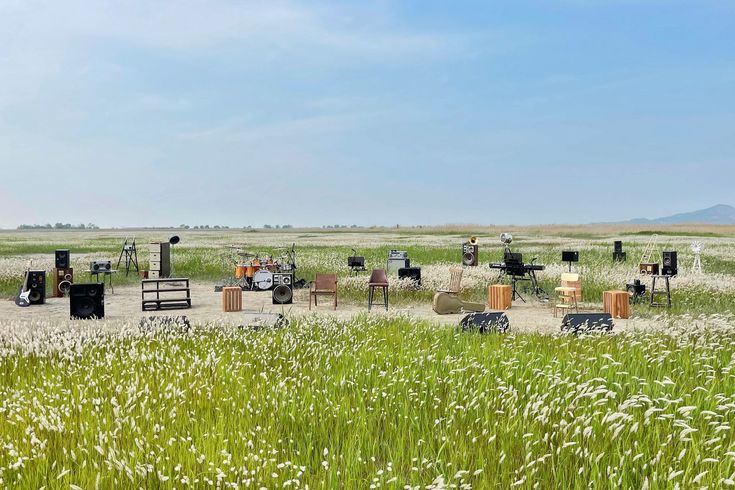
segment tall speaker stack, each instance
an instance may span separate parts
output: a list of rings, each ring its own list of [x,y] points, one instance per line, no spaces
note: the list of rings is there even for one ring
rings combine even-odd
[[[70,251],[66,249],[60,249],[55,251],[55,267],[52,271],[53,295],[55,297],[63,297],[69,293],[70,287],[73,282],[73,269],[71,266]]]
[[[614,241],[613,262],[622,262],[626,261],[626,252],[623,251],[623,241]]]
[[[158,242],[149,244],[150,259],[149,257],[149,271],[148,275],[150,279],[166,278],[170,277],[171,266],[170,255],[170,242]]]

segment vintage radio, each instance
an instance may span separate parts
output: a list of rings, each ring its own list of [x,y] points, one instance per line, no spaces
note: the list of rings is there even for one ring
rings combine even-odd
[[[659,275],[659,263],[639,263],[639,270],[640,274],[647,275]]]

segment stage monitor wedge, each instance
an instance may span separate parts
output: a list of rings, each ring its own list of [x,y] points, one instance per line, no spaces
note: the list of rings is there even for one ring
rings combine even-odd
[[[564,316],[561,327],[562,332],[576,335],[584,333],[603,332],[608,332],[612,331],[614,324],[611,314],[607,313],[569,313]]]
[[[464,317],[460,322],[460,326],[463,331],[475,331],[482,334],[489,333],[506,333],[510,331],[510,323],[507,315],[503,312],[480,312],[476,313],[471,313]]]

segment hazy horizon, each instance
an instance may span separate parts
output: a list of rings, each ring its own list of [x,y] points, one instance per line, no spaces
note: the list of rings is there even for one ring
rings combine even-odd
[[[21,224],[94,223],[102,227],[139,227],[211,224],[259,227],[267,223],[311,228],[331,224],[436,225],[450,223],[594,223],[664,216],[730,202],[735,178],[735,52],[735,4],[724,1],[629,2],[560,0],[556,2],[390,2],[196,1],[152,4],[138,0],[115,5],[73,0],[68,2],[12,1],[0,4],[0,193],[0,228],[12,229]]]

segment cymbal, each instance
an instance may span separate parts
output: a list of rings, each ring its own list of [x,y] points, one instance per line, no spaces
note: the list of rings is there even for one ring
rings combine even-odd
[[[248,252],[237,252],[237,255],[245,257],[255,257],[256,255],[256,254]]]

